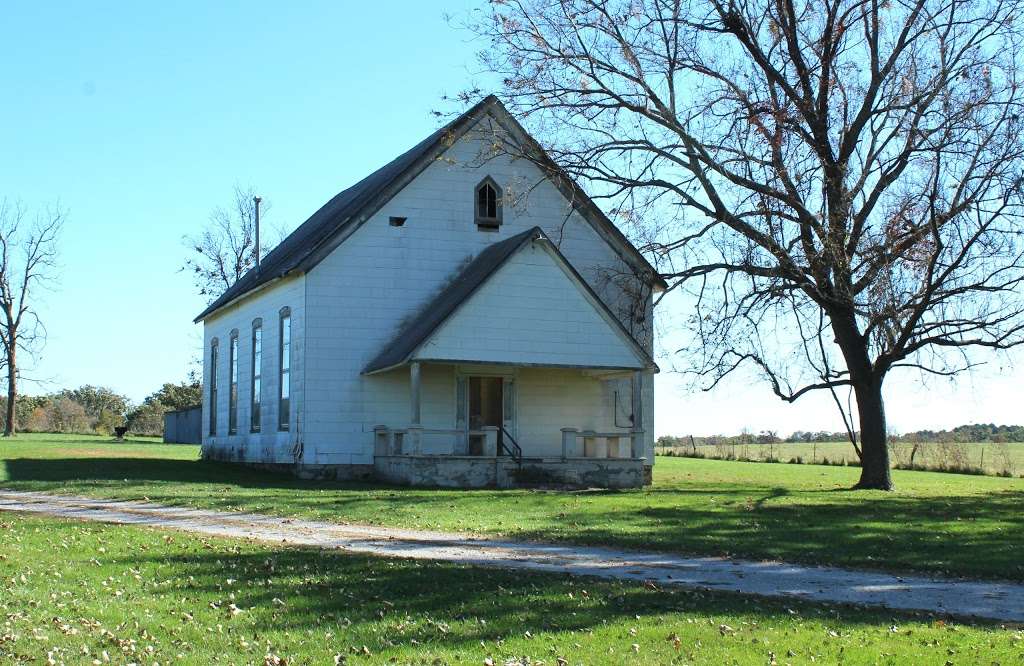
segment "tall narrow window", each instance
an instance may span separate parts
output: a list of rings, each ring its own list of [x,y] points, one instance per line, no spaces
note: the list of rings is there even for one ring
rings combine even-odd
[[[281,310],[279,326],[279,359],[280,363],[279,384],[279,411],[278,428],[282,431],[288,430],[290,422],[290,352],[291,332],[290,309],[286,307]]]
[[[218,341],[215,337],[211,342],[210,353],[209,378],[209,435],[214,437],[217,433],[217,414],[218,406],[217,393],[218,371]]]
[[[238,399],[238,330],[233,330],[230,337],[229,350],[229,413],[228,434],[232,435],[237,433]]]
[[[475,193],[476,197],[475,220],[478,227],[486,229],[496,229],[501,223],[502,212],[501,199],[501,190],[493,179],[487,176],[476,188]]]
[[[251,345],[251,391],[250,426],[251,432],[259,432],[261,428],[261,380],[262,358],[262,319],[256,319],[253,323]]]

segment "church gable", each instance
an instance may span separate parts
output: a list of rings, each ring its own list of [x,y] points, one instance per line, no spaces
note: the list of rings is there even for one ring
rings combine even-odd
[[[562,265],[542,239],[525,246],[505,262],[412,356],[417,360],[439,360],[593,368],[644,369],[650,364],[637,346],[602,309],[600,302]]]
[[[450,159],[447,153],[472,131],[477,130],[472,138],[475,144],[490,131],[506,132],[539,152],[535,163],[542,166],[547,158],[495,97],[490,96],[391,162],[339,194],[322,207],[270,252],[258,270],[251,270],[195,318],[197,322],[226,306],[261,289],[267,284],[286,275],[309,271],[315,267],[429,167]],[[565,176],[550,181],[561,191],[567,205],[571,206],[590,223],[623,260],[632,265],[634,271],[659,285],[663,284],[652,267],[593,203]],[[510,192],[502,192],[503,185],[487,181],[486,164],[476,165],[483,179],[467,201],[474,211],[471,218],[479,229],[498,231],[505,213],[502,204],[510,201]],[[405,224],[407,216],[395,215],[397,227]],[[558,168],[547,159],[549,173]],[[486,161],[487,155],[478,155],[479,159]],[[534,165],[535,172],[542,173],[541,168]]]

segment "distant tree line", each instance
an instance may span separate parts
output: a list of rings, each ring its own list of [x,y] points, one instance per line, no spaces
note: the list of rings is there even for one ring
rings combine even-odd
[[[815,431],[795,431],[785,438],[780,439],[775,432],[766,430],[756,434],[747,432],[736,435],[688,436],[663,436],[658,438],[656,446],[666,448],[696,447],[707,446],[789,443],[836,443],[849,442],[849,434],[845,432]],[[920,430],[900,435],[890,434],[889,439],[894,442],[919,443],[965,443],[980,442],[1003,443],[1024,443],[1024,425],[999,425],[991,424],[981,424],[961,425],[949,430]]]
[[[201,385],[197,382],[166,383],[139,404],[133,404],[129,398],[105,387],[85,385],[75,389],[65,389],[49,394],[33,396],[23,395],[17,397],[13,409],[19,430],[26,432],[44,432],[109,435],[119,426],[127,426],[129,433],[139,435],[162,436],[164,412],[193,407],[201,404]],[[6,425],[7,405],[6,398],[0,398],[0,425]]]
[[[766,430],[756,434],[747,432],[735,435],[687,436],[680,437],[672,436],[663,436],[658,438],[656,443],[657,447],[691,447],[728,445],[773,444],[783,441],[775,432]]]
[[[896,440],[911,443],[937,442],[944,443],[962,443],[981,442],[1004,443],[1024,443],[1024,425],[997,425],[991,424],[983,424],[961,425],[949,430],[922,430],[904,434],[895,438]]]

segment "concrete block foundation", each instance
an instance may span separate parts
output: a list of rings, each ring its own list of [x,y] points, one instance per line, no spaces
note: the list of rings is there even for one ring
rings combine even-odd
[[[322,481],[377,481],[390,484],[424,487],[459,488],[492,488],[547,487],[627,489],[650,485],[650,466],[645,465],[645,459],[619,458],[524,458],[520,464],[507,457],[432,455],[376,455],[374,465],[341,465],[250,462],[227,455],[207,457],[209,462],[226,462],[256,469],[291,475],[307,480]]]
[[[431,487],[472,488],[507,488],[536,486],[622,488],[638,488],[644,485],[644,459],[612,458],[597,459],[591,458],[524,458],[520,464],[509,458],[470,456],[422,456],[375,456],[374,476],[379,480],[392,484]]]

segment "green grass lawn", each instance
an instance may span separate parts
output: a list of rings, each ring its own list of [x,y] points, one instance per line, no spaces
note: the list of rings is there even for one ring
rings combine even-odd
[[[819,606],[589,579],[475,568],[451,564],[364,557],[339,552],[285,547],[142,528],[0,514],[0,663],[103,664],[400,664],[750,664],[920,664],[1019,663],[1024,652],[1024,635],[1019,628],[946,622],[918,615]]]
[[[115,444],[101,438],[26,436],[13,441],[0,441],[0,487],[73,493],[110,498],[145,498],[163,503],[232,510],[243,510],[347,522],[453,530],[505,536],[703,554],[726,555],[1007,579],[1024,580],[1024,480],[921,472],[894,472],[897,492],[849,491],[859,472],[857,468],[728,462],[679,458],[658,458],[653,487],[636,491],[434,490],[351,484],[312,483],[229,465],[198,462],[198,447],[138,442]]]
[[[951,444],[931,442],[920,444],[913,460],[916,465],[931,468],[966,466],[980,469],[989,474],[1000,474],[1014,476],[1024,475],[1024,443],[1002,443],[982,442]],[[696,447],[697,452],[708,458],[724,459],[729,457],[753,460],[764,460],[772,458],[786,462],[797,457],[806,463],[819,462],[830,463],[845,462],[851,464],[859,462],[856,452],[849,442],[793,443],[730,445],[702,445]],[[910,461],[913,444],[901,442],[894,444],[892,451],[893,463],[907,466]],[[681,446],[656,449],[656,455],[685,455],[693,451],[692,447]]]

